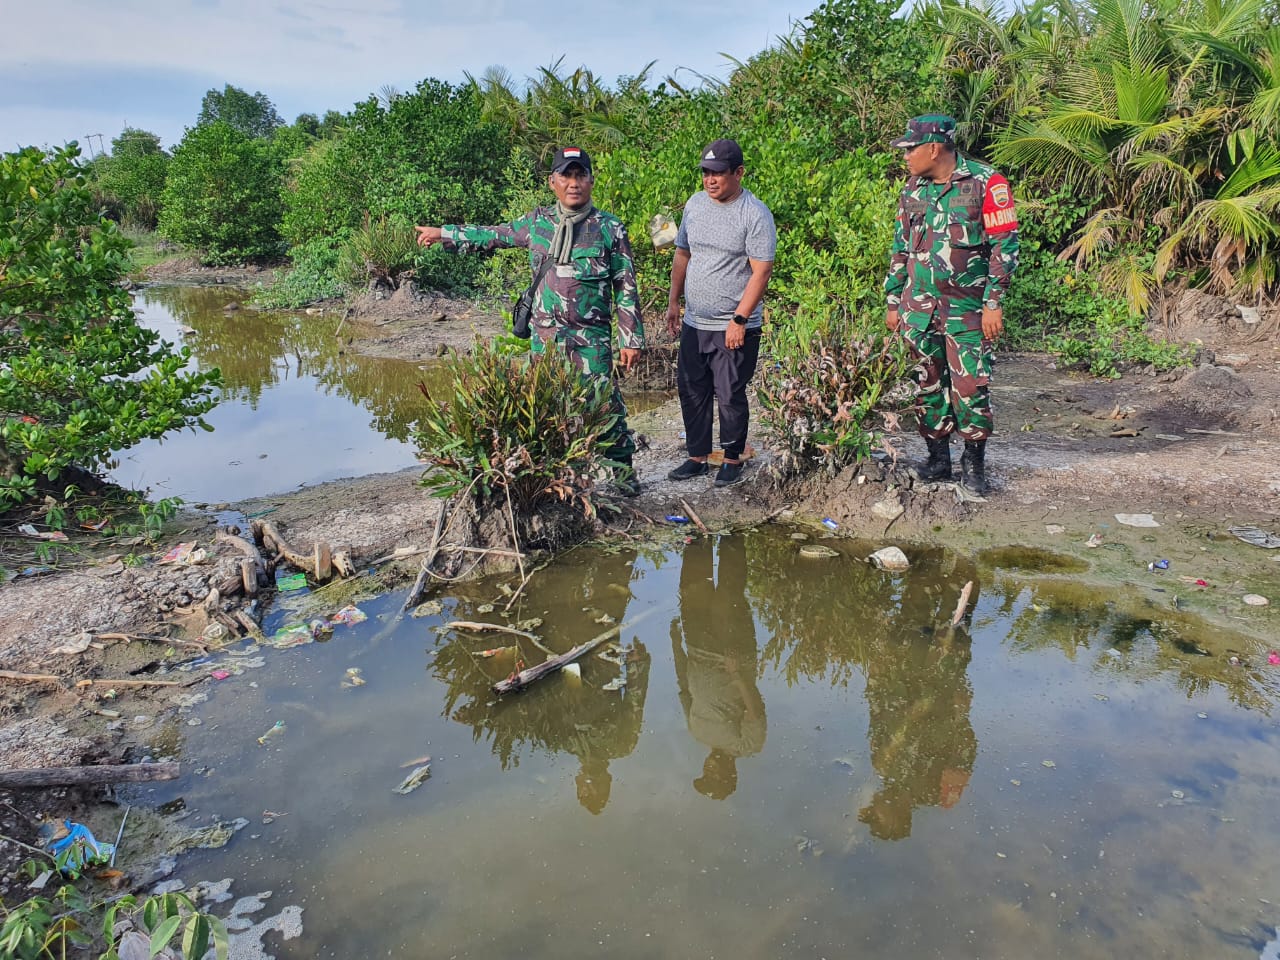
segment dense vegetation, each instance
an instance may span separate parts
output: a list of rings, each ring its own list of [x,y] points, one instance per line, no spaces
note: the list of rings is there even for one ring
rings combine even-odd
[[[262,299],[286,306],[411,279],[422,286],[507,297],[527,276],[519,255],[463,258],[415,247],[412,223],[494,222],[547,200],[542,171],[554,145],[573,140],[597,158],[597,203],[623,217],[633,237],[644,303],[651,310],[664,302],[670,254],[649,244],[646,224],[656,213],[673,217],[697,186],[696,151],[714,136],[733,135],[747,148],[748,187],[769,204],[780,227],[778,259],[768,301],[772,360],[760,379],[767,415],[793,428],[797,388],[820,415],[803,432],[789,429],[797,462],[833,466],[865,454],[881,414],[850,403],[850,390],[886,395],[899,359],[883,346],[882,280],[902,162],[886,144],[915,113],[945,110],[958,117],[963,148],[997,163],[1012,178],[1021,203],[1023,255],[1007,304],[1008,337],[1015,345],[1044,348],[1102,375],[1135,361],[1164,367],[1179,361],[1178,350],[1149,337],[1147,320],[1167,290],[1193,285],[1239,298],[1273,298],[1280,290],[1280,15],[1270,0],[1038,0],[1016,10],[990,0],[933,0],[897,17],[897,0],[825,0],[789,36],[734,67],[727,81],[702,78],[696,87],[651,77],[651,65],[609,84],[588,69],[552,64],[522,83],[493,67],[458,86],[427,78],[409,93],[384,88],[345,114],[305,115],[286,125],[267,96],[229,86],[206,93],[195,122],[169,156],[146,130],[125,130],[90,170],[98,205],[117,221],[158,230],[215,262],[288,256],[292,269]]]
[[[115,452],[184,427],[203,425],[202,415],[212,408],[219,372],[187,373],[187,351],[176,351],[135,320],[128,292],[119,285],[128,242],[112,222],[102,219],[89,186],[76,164],[78,152],[74,145],[48,156],[34,148],[0,156],[0,510],[33,498],[47,489],[63,495],[72,468],[102,468]]]

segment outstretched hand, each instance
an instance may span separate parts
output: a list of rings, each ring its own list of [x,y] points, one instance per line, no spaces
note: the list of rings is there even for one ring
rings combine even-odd
[[[440,227],[424,226],[416,226],[417,240],[418,245],[428,248],[435,244],[440,242],[442,238],[442,230]]]

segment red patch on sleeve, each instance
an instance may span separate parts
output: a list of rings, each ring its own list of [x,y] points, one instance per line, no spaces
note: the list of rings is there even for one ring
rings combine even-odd
[[[1016,211],[1010,186],[1006,178],[999,174],[994,174],[987,183],[983,206],[983,223],[987,234],[1001,234],[1016,230],[1018,226]]]

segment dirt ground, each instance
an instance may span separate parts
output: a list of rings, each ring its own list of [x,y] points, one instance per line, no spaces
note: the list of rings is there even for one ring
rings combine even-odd
[[[964,552],[1009,545],[1076,557],[1088,567],[1085,579],[1155,590],[1150,601],[1226,623],[1263,639],[1280,634],[1280,552],[1241,543],[1227,528],[1252,525],[1280,536],[1280,309],[1263,310],[1256,318],[1221,300],[1193,295],[1172,313],[1167,336],[1197,348],[1199,364],[1162,375],[1138,369],[1110,381],[1059,370],[1045,356],[1001,356],[993,389],[998,432],[988,447],[988,473],[995,489],[982,503],[963,497],[954,484],[913,484],[903,467],[924,451],[914,434],[892,438],[898,455],[797,486],[777,482],[775,453],[758,431],[745,483],[719,491],[706,480],[673,484],[665,474],[684,458],[679,405],[674,399],[631,419],[643,441],[636,461],[644,493],[620,504],[619,531],[634,538],[672,530],[668,515],[688,515],[714,531],[780,516],[798,524],[831,520],[839,533],[875,542],[939,541]],[[200,652],[181,644],[199,640],[207,620],[201,609],[212,585],[235,577],[242,556],[233,545],[213,540],[218,525],[258,516],[276,525],[294,548],[308,554],[316,541],[350,549],[364,566],[430,542],[438,508],[416,485],[417,469],[330,484],[183,515],[157,544],[101,542],[77,564],[7,580],[0,588],[0,669],[46,679],[0,679],[0,769],[136,760],[129,721],[172,711],[209,679],[207,673],[169,674],[169,664]],[[500,319],[465,303],[408,292],[383,298],[367,295],[347,309],[352,348],[373,355],[420,360],[498,332]],[[91,802],[76,791],[1,792],[0,833],[31,842],[30,814]],[[351,589],[378,592],[407,584],[418,562],[411,557],[383,563]],[[1182,586],[1173,594],[1149,580],[1146,559],[1172,558],[1175,570],[1209,586]],[[29,543],[0,530],[6,566],[13,572],[39,566]],[[208,554],[201,564],[158,564],[170,546],[193,541]],[[670,380],[671,355],[659,348],[640,379],[647,385]],[[127,687],[83,680],[159,679],[180,676],[181,686]],[[12,845],[0,843],[0,878],[27,855]],[[1116,514],[1149,514],[1158,527],[1130,527],[1116,519]],[[1244,594],[1262,594],[1272,606],[1246,606]]]

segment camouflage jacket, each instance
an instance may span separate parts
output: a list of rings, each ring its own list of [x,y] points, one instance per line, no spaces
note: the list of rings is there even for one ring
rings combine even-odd
[[[534,299],[533,324],[546,328],[608,328],[615,310],[621,348],[642,348],[645,342],[631,248],[625,227],[618,218],[597,209],[576,226],[570,265],[553,264],[547,271]],[[492,226],[446,225],[441,229],[444,249],[463,252],[488,251],[511,247],[527,248],[535,275],[548,253],[555,230],[555,209],[540,207],[511,223]]]
[[[981,329],[981,312],[984,301],[1001,302],[1018,259],[1017,218],[1008,181],[990,166],[957,154],[957,165],[949,181],[940,185],[927,178],[910,177],[900,195],[888,276],[884,284],[889,308],[900,310],[902,320],[922,328],[934,317],[962,320],[968,330]]]

